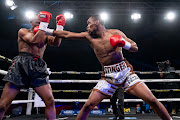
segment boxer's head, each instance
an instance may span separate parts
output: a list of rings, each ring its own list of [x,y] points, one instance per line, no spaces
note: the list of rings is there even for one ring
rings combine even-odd
[[[88,19],[87,24],[88,24],[87,29],[90,34],[92,33],[96,33],[98,30],[99,26],[104,26],[103,23],[103,22],[100,17],[99,15],[94,15],[92,16]]]
[[[39,26],[40,22],[37,15],[35,17],[30,20],[31,28],[33,28],[37,26]]]

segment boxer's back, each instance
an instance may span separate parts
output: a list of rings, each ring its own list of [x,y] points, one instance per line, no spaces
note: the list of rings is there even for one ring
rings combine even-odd
[[[19,52],[26,52],[40,56],[42,59],[45,50],[46,48],[46,44],[44,43],[45,42],[36,44],[30,43],[30,42],[34,35],[34,33],[27,29],[23,28],[21,29],[20,30],[18,34],[18,48]],[[44,39],[46,38],[41,38]]]

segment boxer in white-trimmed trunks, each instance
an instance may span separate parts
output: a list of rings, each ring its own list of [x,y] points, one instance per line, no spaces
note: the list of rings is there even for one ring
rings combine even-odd
[[[157,99],[148,88],[143,81],[140,80],[138,76],[134,73],[133,72],[133,68],[131,64],[123,57],[122,48],[129,51],[130,52],[137,52],[138,48],[135,42],[128,38],[122,31],[115,29],[106,29],[103,24],[103,22],[98,15],[93,15],[95,16],[91,16],[88,20],[87,32],[75,33],[67,31],[53,31],[53,35],[57,37],[69,39],[73,40],[88,40],[88,41],[93,49],[98,59],[102,66],[103,73],[101,79],[94,88],[90,95],[88,99],[79,113],[76,119],[77,120],[86,120],[91,110],[104,99],[107,98],[113,94],[115,90],[118,86],[123,86],[127,92],[128,93],[132,95],[134,95],[142,99],[151,106],[161,119],[166,120],[172,120],[172,119],[164,106]]]

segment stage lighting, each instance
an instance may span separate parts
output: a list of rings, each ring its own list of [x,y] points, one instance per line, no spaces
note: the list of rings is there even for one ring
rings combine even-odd
[[[19,6],[16,5],[14,5],[10,7],[12,11],[13,10],[15,9]]]
[[[28,19],[30,19],[34,18],[35,14],[33,11],[27,11],[26,14],[25,14]]]
[[[165,17],[166,20],[172,21],[176,18],[176,14],[173,12],[168,12]]]
[[[131,19],[136,20],[140,19],[141,18],[141,14],[137,13],[135,13],[131,15]]]
[[[6,0],[6,5],[9,6],[13,6],[14,5],[14,1],[12,0]]]
[[[66,19],[72,19],[73,18],[73,14],[68,12],[65,12],[64,15]]]
[[[101,13],[100,15],[101,19],[105,21],[108,20],[108,14],[104,12],[105,13]]]

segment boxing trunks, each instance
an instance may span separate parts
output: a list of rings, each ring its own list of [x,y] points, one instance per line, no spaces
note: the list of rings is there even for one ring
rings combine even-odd
[[[121,86],[122,87],[123,87],[126,92],[127,92],[132,89],[137,85],[143,83],[143,81],[133,72],[133,68],[131,64],[125,59],[126,60],[123,60],[119,63],[111,65],[105,66],[104,67],[104,71],[101,78],[97,84],[97,85],[92,89],[98,91],[106,95],[111,96],[112,96],[116,89]]]
[[[33,88],[41,86],[47,84],[49,84],[48,78],[49,74],[47,70],[47,65],[44,60],[39,57],[39,56],[25,52],[20,52],[18,56],[14,57],[12,61],[12,65],[9,67],[8,72],[3,79],[5,81],[10,82],[16,86],[20,88],[27,88],[31,87]]]

